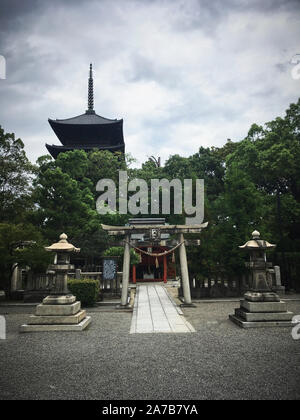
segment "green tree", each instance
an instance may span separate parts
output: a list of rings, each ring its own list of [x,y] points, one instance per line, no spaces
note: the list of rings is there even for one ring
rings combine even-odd
[[[26,212],[32,207],[31,194],[31,182],[34,171],[34,167],[29,161],[26,155],[23,142],[19,139],[16,139],[14,133],[5,133],[2,127],[0,125],[0,222],[13,221],[22,222],[26,217]]]
[[[124,254],[124,247],[114,246],[107,249],[103,252],[103,256],[108,257],[114,256],[120,258],[120,261],[118,263],[119,270],[122,270]],[[140,259],[135,250],[131,248],[130,251],[130,265],[135,265],[139,263]]]
[[[9,296],[10,286],[10,280],[13,272],[13,268],[16,264],[20,267],[30,266],[33,272],[44,272],[50,262],[50,257],[49,253],[45,251],[44,246],[47,245],[43,239],[41,234],[34,226],[27,224],[23,225],[23,224],[0,223],[0,289],[3,288]]]
[[[89,188],[85,187],[81,190],[78,182],[62,171],[59,167],[53,168],[46,167],[46,169],[40,171],[37,178],[34,183],[35,187],[34,196],[35,201],[38,207],[33,217],[36,223],[44,233],[45,236],[51,240],[56,240],[61,232],[66,232],[71,239],[83,232],[91,233],[97,224],[97,214],[94,208],[94,198]]]

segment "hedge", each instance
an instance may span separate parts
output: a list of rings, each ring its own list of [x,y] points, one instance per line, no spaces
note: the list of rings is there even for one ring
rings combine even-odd
[[[94,306],[95,302],[99,300],[99,293],[100,289],[98,280],[88,279],[68,279],[68,287],[70,291],[83,305],[88,306]]]

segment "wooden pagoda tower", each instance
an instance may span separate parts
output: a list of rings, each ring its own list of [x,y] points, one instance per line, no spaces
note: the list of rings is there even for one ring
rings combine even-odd
[[[48,119],[49,123],[62,145],[50,145],[46,144],[47,149],[55,160],[60,152],[72,151],[78,149],[88,151],[95,149],[102,150],[107,150],[113,152],[125,152],[125,146],[123,134],[123,119],[107,119],[95,113],[94,106],[93,77],[92,64],[90,64],[90,68],[88,84],[88,108],[85,113],[75,117],[66,119]]]

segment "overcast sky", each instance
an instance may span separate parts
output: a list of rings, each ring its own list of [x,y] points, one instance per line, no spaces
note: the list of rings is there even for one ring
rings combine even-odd
[[[6,131],[13,132],[24,141],[27,154],[32,161],[46,153],[45,143],[60,144],[48,123],[48,118],[69,118],[83,113],[87,107],[87,83],[89,63],[94,65],[95,111],[106,118],[123,118],[126,149],[141,163],[150,155],[161,156],[163,160],[176,153],[187,156],[197,152],[199,146],[222,146],[228,138],[237,141],[245,137],[252,123],[264,123],[284,114],[289,105],[300,97],[300,79],[293,79],[291,75],[293,55],[300,54],[300,1],[252,0],[247,1],[179,0],[0,0],[0,54],[6,58],[7,68],[5,81],[0,79],[0,123]]]

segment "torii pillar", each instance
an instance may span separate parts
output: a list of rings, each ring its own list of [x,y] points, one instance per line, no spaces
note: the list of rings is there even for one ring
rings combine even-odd
[[[184,306],[193,306],[191,298],[191,296],[189,278],[186,250],[183,233],[179,233],[179,241],[181,244],[179,248],[180,263],[181,273],[182,284],[184,299]]]
[[[130,272],[130,247],[129,243],[130,239],[130,235],[128,233],[125,237],[124,253],[123,262],[122,286],[121,305],[123,307],[127,306],[128,302],[128,291]]]

